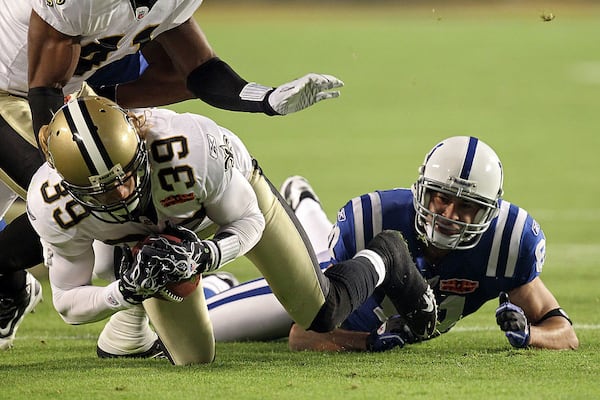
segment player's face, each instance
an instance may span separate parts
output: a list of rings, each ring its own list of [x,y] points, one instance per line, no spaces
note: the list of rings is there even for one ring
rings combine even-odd
[[[459,221],[465,223],[472,223],[480,207],[472,202],[442,192],[432,191],[430,196],[429,209],[432,213],[438,214],[452,221]],[[448,236],[454,235],[460,233],[461,226],[455,224],[445,223],[440,220],[435,225],[435,229],[441,233]]]
[[[109,205],[113,204],[118,203],[127,199],[134,193],[136,185],[136,181],[134,178],[133,174],[130,173],[121,184],[116,185],[113,189],[104,193],[95,195],[96,201],[100,204]]]

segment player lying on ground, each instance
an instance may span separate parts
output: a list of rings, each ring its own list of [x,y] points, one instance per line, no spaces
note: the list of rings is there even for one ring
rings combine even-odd
[[[141,303],[175,365],[211,361],[215,357],[213,332],[202,292],[196,289],[180,303],[166,302],[155,297],[174,298],[172,284],[204,272],[214,271],[242,254],[248,257],[266,278],[278,299],[298,324],[306,329],[324,332],[333,330],[378,287],[385,291],[398,309],[402,311],[413,334],[424,339],[433,333],[437,316],[435,300],[429,286],[409,258],[406,245],[399,234],[390,230],[376,235],[362,251],[322,272],[297,220],[236,136],[204,117],[158,109],[138,110],[138,114],[128,113],[109,100],[98,96],[71,100],[54,116],[50,125],[41,131],[40,142],[48,160],[35,174],[28,192],[28,216],[44,243],[55,308],[67,323],[80,324],[101,320],[120,310],[135,309],[142,315]],[[91,285],[91,277],[96,265],[93,243],[96,239],[110,245],[139,243],[133,250],[123,246],[117,276],[110,262],[108,270],[95,272],[114,282],[105,287]],[[141,323],[133,327],[137,335],[141,325],[150,341],[154,339],[148,327]],[[155,236],[165,232],[180,238],[176,240]]]
[[[438,318],[437,333],[446,333],[461,319],[473,313],[489,300],[501,300],[496,312],[497,322],[511,345],[518,348],[531,347],[554,349],[576,349],[579,342],[567,315],[539,277],[545,259],[545,237],[538,223],[524,210],[502,199],[503,169],[497,154],[487,145],[474,137],[451,137],[437,144],[426,156],[417,181],[410,189],[397,189],[372,192],[350,200],[337,214],[337,220],[333,227],[320,206],[318,198],[306,180],[300,177],[289,178],[282,187],[281,191],[305,229],[322,265],[347,259],[363,249],[370,240],[381,231],[391,229],[402,232],[414,261],[422,275],[429,281],[438,302]],[[289,334],[289,345],[293,350],[380,351],[419,341],[406,327],[405,321],[380,289],[335,331],[324,334],[309,332],[294,324]],[[207,301],[217,340],[271,339],[286,336],[292,320],[269,292],[265,280],[256,280],[225,291]]]

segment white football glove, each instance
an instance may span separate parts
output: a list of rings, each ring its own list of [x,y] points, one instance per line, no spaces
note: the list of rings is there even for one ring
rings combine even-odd
[[[341,87],[345,84],[334,76],[312,73],[310,73],[302,77],[288,83],[281,85],[270,93],[267,100],[272,109],[281,115],[286,115],[306,108],[322,100],[339,97],[340,91],[330,91],[330,89]]]

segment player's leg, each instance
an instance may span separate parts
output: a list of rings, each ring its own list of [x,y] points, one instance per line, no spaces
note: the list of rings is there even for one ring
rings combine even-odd
[[[258,341],[272,340],[287,337],[293,321],[285,309],[274,295],[265,279],[261,278],[240,284],[229,290],[207,299],[207,303],[217,342],[228,341],[243,341],[247,340]],[[318,261],[330,261],[327,243],[327,237],[330,230],[331,224],[321,207],[317,196],[304,178],[295,176],[287,179],[282,186],[280,192],[297,216],[305,230],[313,247],[323,257]],[[260,313],[255,312],[260,309]]]
[[[428,285],[419,273],[401,236],[391,233],[379,237],[370,244],[386,258],[398,260],[398,264],[406,266],[387,278],[383,286],[390,299],[397,309],[408,317],[414,329],[423,336],[432,331],[436,312],[434,307],[432,311],[428,311],[433,302],[433,294]],[[296,215],[309,236],[321,263],[329,259],[330,255],[328,248],[328,237],[332,225],[321,207],[318,197],[306,179],[300,176],[293,176],[285,180],[280,190],[284,198]],[[393,248],[395,255],[391,256],[388,250]],[[394,242],[389,244],[383,243],[387,240]]]
[[[142,306],[135,306],[133,307],[113,314],[104,327],[98,339],[97,346],[97,354],[99,358],[117,358],[121,357],[134,358],[158,358],[165,357],[157,335],[150,327],[148,318]]]
[[[149,320],[141,306],[117,312],[108,320],[98,338],[96,351],[99,358],[162,358],[164,354],[157,336],[149,325]],[[93,244],[95,257],[94,264],[94,277],[109,282],[116,280],[117,272],[115,268],[115,247],[95,240]]]
[[[315,255],[303,229],[279,193],[264,176],[258,167],[249,180],[256,194],[259,206],[265,218],[266,224],[260,241],[245,255],[259,270],[270,286],[273,292],[280,302],[296,322],[304,327],[308,327],[321,307],[325,302],[325,297],[329,290],[329,282],[321,273]]]
[[[250,182],[257,196],[259,206],[265,217],[266,224],[261,240],[247,255],[262,273],[276,296],[295,322],[304,328],[321,331],[329,331],[341,323],[347,316],[370,296],[377,284],[382,282],[386,274],[386,268],[394,268],[394,265],[389,265],[377,255],[370,257],[359,257],[331,267],[322,273],[308,238],[293,212],[279,193],[257,167],[251,178]]]
[[[267,341],[287,337],[293,320],[272,292],[266,280],[262,278],[243,283],[207,299],[209,313],[213,326],[216,342],[241,341]]]
[[[280,192],[287,203],[295,214],[306,233],[320,263],[331,260],[331,256],[328,245],[329,237],[333,224],[329,220],[322,207],[319,199],[314,190],[306,179],[300,176],[293,176],[286,179],[280,188]]]
[[[180,304],[152,298],[144,301],[143,306],[172,361],[176,365],[183,365],[213,362],[215,355],[215,341],[211,322],[202,290],[199,286],[195,291],[184,299]]]
[[[26,314],[32,310],[41,299],[41,286],[30,273],[26,273],[25,269],[35,266],[42,262],[42,255],[40,242],[26,215],[22,214],[11,222],[0,234],[0,320],[0,339],[3,343],[1,347],[9,348],[12,344],[16,330]],[[0,148],[0,179],[15,193],[24,198],[31,178],[43,161],[41,156],[35,145],[31,124],[30,112],[27,100],[0,91],[0,134],[3,142]],[[10,194],[0,199],[0,208],[5,212],[14,200],[14,195]]]
[[[292,211],[279,194],[257,168],[250,181],[257,196],[259,206],[265,217],[266,225],[261,240],[247,255],[262,273],[276,296],[295,322],[305,329],[323,332],[329,331],[340,325],[346,317],[370,297],[376,287],[382,284],[402,291],[408,288],[403,285],[405,276],[418,274],[418,270],[402,250],[407,248],[403,238],[395,232],[385,231],[381,233],[362,251],[356,254],[352,259],[337,263],[326,269],[325,274],[320,271],[314,254],[305,233]],[[432,301],[432,293],[428,296],[418,290],[406,290],[406,294],[397,293],[396,297],[407,304],[416,304],[423,296]],[[425,290],[429,287],[425,281]]]
[[[142,307],[134,307],[134,308],[118,312],[111,317],[100,334],[97,345],[97,355],[101,358],[159,358],[166,357],[159,339],[155,332],[150,328],[148,319]],[[95,277],[110,282],[116,280],[118,273],[115,269],[115,247],[95,240],[93,245],[95,254],[94,273]],[[237,284],[237,280],[231,273],[219,272],[202,278],[201,282],[205,296],[209,297],[226,290]]]

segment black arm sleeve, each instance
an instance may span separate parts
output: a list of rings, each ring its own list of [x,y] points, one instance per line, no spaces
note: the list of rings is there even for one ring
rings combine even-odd
[[[273,89],[253,99],[242,98],[241,93],[248,83],[235,72],[228,64],[216,57],[214,57],[196,68],[187,77],[187,87],[194,95],[208,104],[218,108],[234,111],[253,112],[260,112],[270,115],[279,115],[270,106],[267,100],[269,94]]]
[[[28,99],[32,115],[33,132],[39,149],[39,141],[38,134],[41,127],[49,123],[56,112],[64,103],[64,96],[61,89],[45,87],[38,87],[34,88],[31,88],[28,93]]]

